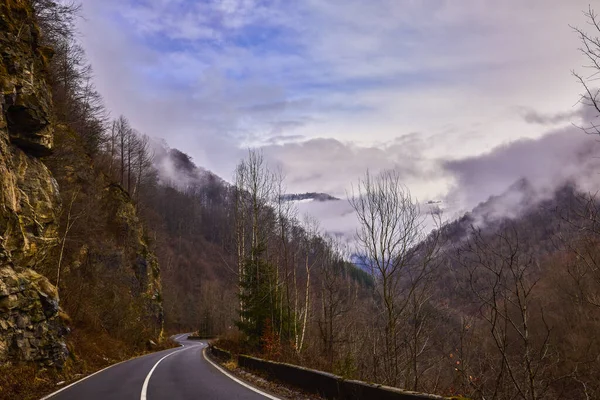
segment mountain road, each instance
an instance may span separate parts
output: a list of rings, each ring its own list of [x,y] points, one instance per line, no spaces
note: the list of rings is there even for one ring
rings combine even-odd
[[[104,400],[108,399],[125,400],[191,400],[204,399],[227,400],[231,399],[248,400],[262,400],[266,399],[279,400],[277,397],[263,392],[236,378],[206,358],[205,351],[208,345],[205,341],[187,340],[187,334],[180,334],[173,337],[182,347],[153,353],[116,364],[86,377],[42,399],[43,400]]]

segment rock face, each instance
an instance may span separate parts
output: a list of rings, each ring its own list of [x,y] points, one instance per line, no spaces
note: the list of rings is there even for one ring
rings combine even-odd
[[[59,310],[57,293],[55,287],[50,284],[47,279],[30,269],[26,269],[18,273],[12,267],[1,267],[0,272],[0,361],[5,362],[11,360],[37,361],[47,366],[61,366],[68,354],[67,348],[63,341],[67,331],[62,324],[58,315]]]
[[[39,29],[34,22],[33,11],[28,1],[22,0],[5,0],[0,7],[0,37],[2,62],[0,64],[0,84],[2,91],[3,124],[9,133],[11,142],[26,150],[33,155],[48,155],[52,148],[51,107],[51,93],[43,77],[48,57],[52,51],[39,45]]]
[[[72,209],[80,218],[70,232],[70,237],[78,239],[67,241],[61,268],[61,288],[64,300],[62,305],[68,312],[74,329],[81,325],[94,329],[101,329],[110,333],[114,337],[134,345],[143,346],[149,338],[157,340],[161,337],[163,322],[159,261],[151,249],[151,241],[128,192],[101,171],[94,168],[93,161],[83,150],[81,139],[77,133],[62,124],[56,124],[55,129],[55,153],[44,160],[59,183],[64,204],[63,227],[66,222],[65,215]],[[86,295],[82,297],[71,295],[83,291]]]
[[[58,296],[56,290],[46,278],[33,271],[57,242],[57,214],[60,209],[60,199],[57,184],[39,156],[48,154],[52,151],[51,92],[45,80],[46,61],[50,52],[39,45],[39,31],[34,22],[33,13],[29,2],[18,0],[6,0],[0,3],[0,240],[0,364],[12,361],[33,360],[48,365],[62,365],[67,356],[66,347],[61,340],[66,331],[59,319]]]
[[[162,303],[160,276],[160,270],[157,257],[150,249],[144,231],[143,226],[132,203],[128,193],[120,186],[116,184],[109,184],[105,189],[103,194],[104,206],[108,212],[109,223],[114,231],[114,235],[124,246],[129,254],[129,263],[132,267],[135,278],[131,282],[129,289],[135,298],[141,300],[141,317],[144,321],[142,329],[147,331],[146,336],[161,339],[164,319]]]

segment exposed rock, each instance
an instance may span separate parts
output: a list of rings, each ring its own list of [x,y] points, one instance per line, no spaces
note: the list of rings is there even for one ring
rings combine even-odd
[[[0,6],[0,54],[1,58],[0,67],[0,84],[2,91],[0,102],[2,109],[2,120],[0,124],[1,128],[7,127],[11,142],[31,154],[38,156],[49,154],[52,149],[51,104],[51,92],[44,78],[44,73],[49,53],[47,48],[39,46],[39,30],[34,22],[33,11],[28,3],[22,0],[6,0]]]
[[[2,130],[0,130],[0,263],[10,261],[14,266],[34,267],[42,260],[49,249],[57,243],[57,232],[56,215],[60,208],[60,199],[57,186],[45,165],[39,160],[8,144]]]
[[[44,74],[47,56],[39,45],[39,31],[33,20],[33,12],[28,1],[9,0],[0,3],[0,89],[2,93],[0,97],[0,217],[0,261],[10,261],[16,266],[31,267],[36,265],[45,255],[48,248],[56,243],[56,214],[60,207],[60,199],[56,183],[46,167],[36,156],[47,154],[52,150],[51,93]]]
[[[162,331],[164,318],[162,304],[160,276],[160,270],[157,257],[150,249],[147,237],[145,235],[143,227],[128,193],[116,184],[109,184],[105,190],[104,197],[105,206],[107,209],[111,225],[115,231],[115,234],[119,241],[132,251],[131,263],[135,277],[136,287],[131,288],[132,292],[145,300],[145,317],[150,320],[146,327],[153,328],[152,337],[162,338]]]
[[[143,346],[148,338],[156,340],[161,337],[163,318],[159,267],[157,258],[153,253],[142,222],[139,217],[135,205],[130,196],[119,184],[111,183],[111,179],[94,167],[93,162],[83,149],[80,136],[67,126],[58,123],[55,127],[55,139],[56,151],[45,160],[58,181],[66,207],[71,208],[71,200],[75,199],[73,208],[78,214],[85,210],[94,210],[88,217],[88,224],[75,223],[71,234],[80,238],[76,241],[70,241],[67,245],[62,265],[61,280],[66,288],[84,285],[87,296],[81,302],[78,310],[85,310],[85,316],[73,312],[74,326],[88,319],[102,324],[102,328],[113,334],[124,335],[137,345]],[[109,305],[106,299],[108,293],[114,293]],[[105,310],[104,307],[115,307],[115,310]],[[95,234],[87,236],[91,230]],[[85,265],[85,273],[80,269]]]
[[[33,12],[29,3],[21,0],[7,0],[0,3],[0,263],[0,364],[13,361],[35,361],[51,366],[61,366],[67,355],[66,345],[62,339],[67,331],[58,316],[59,309],[57,292],[47,279],[32,270],[46,257],[48,252],[57,242],[57,215],[60,209],[60,199],[57,184],[44,164],[36,157],[49,154],[52,148],[51,95],[44,72],[49,52],[39,46],[39,31],[33,20]]]
[[[1,291],[0,296],[0,364],[14,360],[35,361],[48,366],[56,366],[61,367],[68,354],[66,346],[63,340],[68,331],[62,324],[58,315],[58,297],[55,289],[46,278],[29,269],[19,273],[15,272],[11,267],[1,267],[0,272]]]

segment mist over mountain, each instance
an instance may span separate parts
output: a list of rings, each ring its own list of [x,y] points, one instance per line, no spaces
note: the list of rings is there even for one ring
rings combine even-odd
[[[289,194],[285,194],[279,197],[283,200],[288,201],[298,202],[315,201],[321,202],[330,201],[339,201],[340,199],[332,196],[328,194],[324,193],[306,192],[308,193]]]
[[[215,180],[225,183],[224,180],[201,166],[196,165],[191,156],[175,148],[170,148],[164,140],[153,139],[152,143],[153,165],[157,172],[159,183],[163,185],[175,187],[180,190],[186,190],[187,188],[204,186]]]
[[[556,189],[570,181],[582,191],[594,191],[600,180],[597,174],[600,162],[596,156],[600,151],[600,143],[591,136],[584,133],[580,127],[587,125],[595,120],[596,115],[585,108],[581,108],[569,124],[548,131],[538,139],[524,139],[515,141],[493,149],[479,156],[444,162],[444,169],[454,177],[455,183],[446,196],[446,203],[457,208],[464,207],[464,211],[468,211],[491,196],[504,194],[507,203],[504,211],[509,215],[520,207],[519,198],[508,199],[507,190],[518,196],[520,192],[526,191],[525,205],[551,197]],[[527,181],[527,188],[519,188],[517,182],[523,180]],[[503,214],[499,203],[497,213]]]

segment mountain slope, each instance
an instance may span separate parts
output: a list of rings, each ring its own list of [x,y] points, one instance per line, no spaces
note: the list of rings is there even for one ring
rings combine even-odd
[[[600,203],[571,184],[565,185],[549,196],[539,197],[526,181],[518,181],[502,195],[492,197],[461,218],[441,228],[440,232],[444,246],[437,261],[438,275],[432,286],[432,304],[446,316],[444,335],[456,364],[458,392],[477,398],[500,390],[504,399],[519,395],[519,389],[534,396],[543,393],[543,398],[563,398],[566,389],[570,398],[586,398],[579,382],[585,382],[588,395],[599,391],[597,376],[600,371],[596,363],[586,364],[588,359],[600,356],[600,342],[586,333],[600,325],[600,313],[593,300],[600,289],[597,283],[600,239],[598,235]],[[533,383],[526,387],[532,370],[527,370],[527,365],[534,365],[537,370]]]

